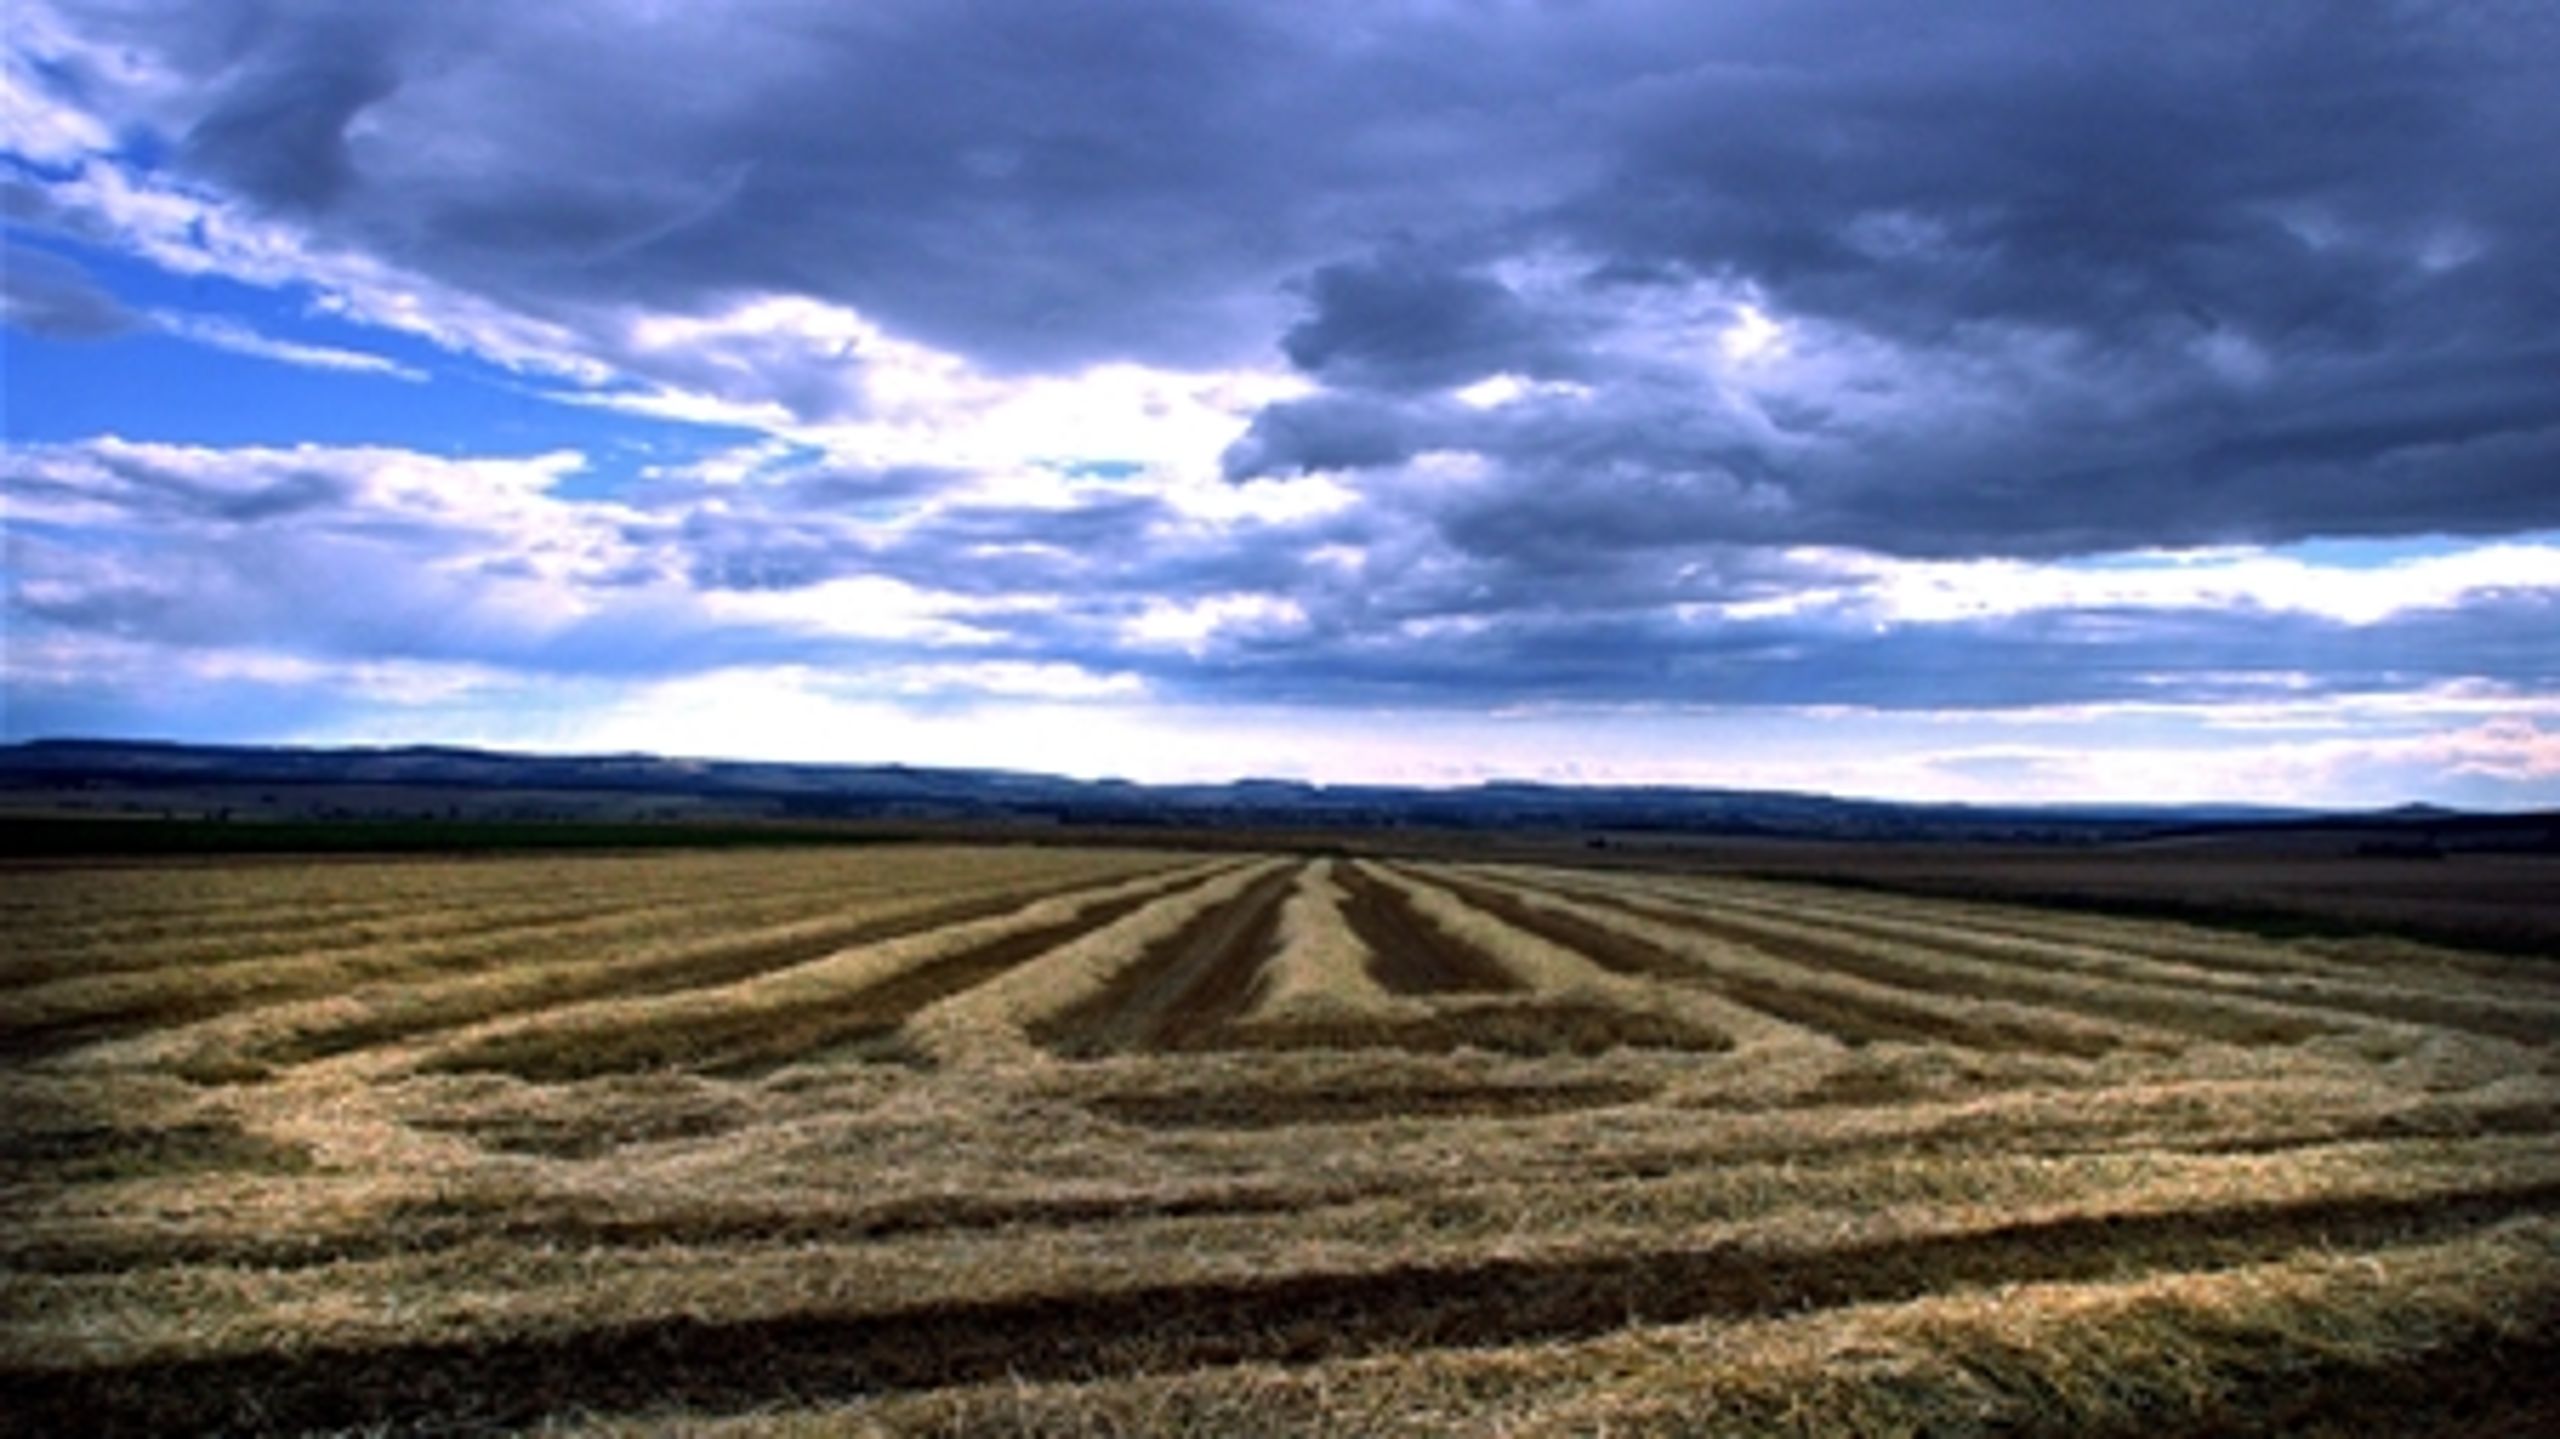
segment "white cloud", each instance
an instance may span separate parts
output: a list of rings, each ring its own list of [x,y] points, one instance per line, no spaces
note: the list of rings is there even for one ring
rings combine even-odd
[[[1142,677],[1126,671],[1099,673],[1070,663],[1005,660],[891,667],[870,678],[887,692],[907,696],[941,695],[956,692],[1056,700],[1080,700],[1136,697],[1147,690]]]
[[[1739,621],[1821,617],[1881,625],[1927,625],[2003,619],[2059,611],[2231,611],[2304,615],[2349,625],[2373,625],[2417,611],[2454,609],[2485,595],[2560,590],[2560,545],[2506,542],[2364,567],[2325,565],[2270,552],[2226,548],[2207,552],[2141,552],[2111,557],[2104,567],[2005,560],[1924,561],[1833,549],[1791,549],[1785,558],[1818,581],[1778,594],[1706,608],[1722,618]]]
[[[112,131],[94,116],[59,100],[36,71],[29,52],[21,48],[15,30],[20,20],[13,12],[11,44],[0,59],[0,150],[43,166],[66,167],[112,146]]]
[[[23,629],[40,622],[220,648],[308,652],[335,660],[409,656],[504,661],[614,607],[629,609],[641,599],[592,585],[595,574],[628,568],[641,553],[626,531],[636,515],[616,505],[562,501],[551,488],[586,463],[577,452],[456,459],[382,447],[209,448],[104,438],[84,444],[24,446],[0,456],[0,486],[8,499],[13,528],[11,605]]]
[[[1307,613],[1297,601],[1263,594],[1231,593],[1189,601],[1150,600],[1142,612],[1123,624],[1122,638],[1135,646],[1180,649],[1196,654],[1204,652],[1212,639],[1239,632],[1266,632],[1305,624]]]
[[[2511,716],[2457,728],[2430,728],[2418,732],[2212,745],[2093,744],[1992,746],[1922,755],[1921,763],[1940,777],[1935,790],[1946,797],[1992,801],[2191,803],[2246,801],[2313,806],[2386,806],[2418,797],[2471,797],[2466,781],[2487,781],[2506,793],[2506,803],[2548,804],[2560,797],[2560,730]]]
[[[375,354],[274,339],[226,317],[157,310],[149,316],[162,331],[186,340],[235,353],[302,367],[350,373],[376,374],[415,383],[427,381],[426,373]]]
[[[545,725],[547,742],[557,747],[776,760],[1029,768],[1079,776],[1165,775],[1168,755],[1200,756],[1205,737],[1166,723],[1152,712],[1117,705],[1118,691],[1055,697],[998,693],[987,704],[955,704],[943,697],[918,707],[877,689],[870,676],[842,676],[801,665],[725,668],[623,690],[605,704],[581,710],[567,723]],[[513,742],[500,730],[481,735],[487,742]]]
[[[648,466],[645,472],[653,479],[681,479],[718,487],[734,486],[791,472],[806,465],[806,448],[790,440],[777,437],[725,448],[683,463]]]
[[[568,507],[547,496],[552,486],[587,466],[582,453],[564,450],[528,456],[451,458],[386,446],[218,447],[130,440],[109,434],[83,443],[22,445],[0,454],[0,481],[6,481],[19,515],[63,523],[98,522],[116,514],[151,511],[156,501],[179,497],[222,503],[253,499],[283,480],[327,481],[311,491],[310,513],[332,519],[358,518],[369,523],[403,517],[478,528],[490,539],[543,540],[573,521],[622,519],[628,512],[603,504]]]
[[[1719,349],[1728,364],[1741,365],[1784,352],[1788,330],[1756,305],[1746,303],[1736,307],[1733,320],[1717,336]]]
[[[223,647],[176,645],[110,635],[53,631],[12,637],[6,687],[23,698],[38,691],[141,689],[166,694],[223,687],[313,691],[343,703],[405,710],[446,706],[484,694],[512,692],[522,684],[521,677],[504,669],[469,662],[398,659],[333,660],[250,645]],[[15,726],[5,726],[0,733],[20,738]]]
[[[1214,524],[1277,524],[1304,521],[1346,512],[1359,503],[1359,493],[1336,476],[1318,474],[1287,478],[1258,479],[1238,484],[1196,472],[1153,477],[1153,484],[1142,480],[1139,487],[1157,495],[1186,516]]]
[[[1188,372],[1112,362],[1059,373],[1001,376],[984,372],[963,357],[897,336],[849,307],[798,296],[764,295],[706,316],[626,315],[609,361],[626,383],[555,393],[553,399],[661,418],[763,430],[777,449],[806,448],[824,464],[864,468],[927,467],[975,476],[948,495],[957,502],[1066,506],[1100,490],[1155,495],[1194,517],[1228,523],[1283,521],[1341,509],[1356,497],[1337,482],[1319,479],[1229,484],[1216,461],[1263,406],[1308,392],[1306,381],[1278,366]],[[1105,484],[1078,478],[1086,465],[1109,466]]]
[[[998,635],[958,617],[1021,607],[1019,600],[992,601],[935,593],[887,576],[866,575],[834,579],[798,588],[758,590],[713,590],[700,594],[697,602],[709,619],[807,634],[881,641],[901,641],[936,646],[969,646],[992,642]]]
[[[1481,410],[1497,409],[1528,399],[1583,399],[1594,393],[1591,386],[1575,381],[1534,379],[1510,372],[1502,372],[1452,391],[1451,397],[1467,408]]]

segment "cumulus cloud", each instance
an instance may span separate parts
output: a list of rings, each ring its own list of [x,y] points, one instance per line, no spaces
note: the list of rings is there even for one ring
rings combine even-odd
[[[1431,533],[1358,508],[1208,520],[1110,479],[1069,481],[1043,505],[1000,502],[928,477],[846,470],[816,459],[753,480],[673,474],[613,501],[563,493],[587,463],[577,454],[458,459],[376,448],[215,449],[111,440],[17,449],[4,466],[16,537],[10,607],[26,630],[360,661],[390,657],[596,675],[663,675],[710,662],[840,663],[866,671],[1036,677],[1059,665],[1205,703],[1464,706],[1517,703],[1851,705],[1890,709],[2260,701],[2271,682],[2295,699],[2478,682],[2560,688],[2546,636],[2560,611],[2560,568],[2549,545],[2505,545],[2351,569],[2299,557],[2129,556],[2110,568],[1915,564],[1873,556],[1750,550],[1596,573],[1575,586],[1452,552]]]
[[[1257,705],[2038,707],[2248,702],[2288,675],[2301,697],[2560,684],[2548,644],[2560,499],[2560,294],[2549,265],[2560,172],[2517,159],[2560,147],[2560,19],[2528,8],[2153,5],[2105,13],[2012,0],[1946,4],[1280,5],[769,0],[711,11],[600,0],[355,9],[233,0],[26,0],[0,108],[8,212],[40,246],[68,238],[184,275],[223,275],[495,363],[560,402],[723,427],[715,454],[652,459],[571,499],[559,459],[423,455],[426,441],[342,450],[198,450],[103,439],[12,453],[12,499],[52,528],[13,539],[13,607],[49,633],[679,682],[685,673],[860,666],[910,688]],[[104,339],[149,328],[249,356],[396,379],[416,373],[382,357],[120,300],[51,251],[12,246],[7,314],[26,333]],[[2323,536],[2421,539],[2432,554],[2357,567],[2302,550]]]
[[[869,416],[924,354],[981,381],[1133,362],[1166,370],[1287,364],[1322,390],[1266,409],[1226,461],[1231,474],[1389,470],[1430,446],[1482,455],[1490,473],[1457,522],[1480,545],[1551,533],[1565,503],[1598,550],[1668,533],[1943,554],[2034,554],[2419,530],[2480,534],[2559,523],[2560,406],[2547,382],[2560,308],[2540,260],[2560,211],[2560,180],[2505,158],[2560,130],[2537,56],[2557,41],[2550,16],[2400,6],[2344,23],[2312,6],[2240,22],[2202,5],[2098,16],[1985,0],[1910,17],[1869,6],[1204,7],[1125,0],[1073,13],[1007,1],[841,8],[780,0],[716,18],[603,3],[359,13],[230,1],[182,6],[61,4],[30,35],[103,135],[140,129],[170,144],[170,179],[95,164],[34,186],[58,215],[140,239],[143,204],[229,208],[231,232],[376,317],[422,302],[447,336],[630,382],[606,397],[659,412],[777,426]],[[1583,400],[1449,412],[1445,395],[1500,375],[1588,384]]]

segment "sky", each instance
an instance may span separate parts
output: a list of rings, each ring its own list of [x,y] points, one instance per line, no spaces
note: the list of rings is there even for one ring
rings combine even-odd
[[[1664,3],[835,0],[266,3],[262,0],[9,0],[0,136],[6,739],[78,735],[307,744],[402,743],[998,767],[1153,780],[1662,782],[1956,801],[2560,805],[2560,10],[2544,3]]]

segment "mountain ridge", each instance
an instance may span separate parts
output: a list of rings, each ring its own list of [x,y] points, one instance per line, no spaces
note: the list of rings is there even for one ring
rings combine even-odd
[[[1059,822],[1301,826],[1614,829],[1823,838],[2124,839],[2205,829],[2345,825],[2422,829],[2511,818],[2414,804],[2381,811],[2322,810],[2242,804],[2146,805],[2108,802],[1992,805],[1874,799],[1814,792],[1661,784],[1580,784],[1501,778],[1456,786],[1341,784],[1256,776],[1213,782],[1154,784],[997,768],[761,761],[624,752],[542,754],[440,744],[314,747],[63,737],[0,744],[0,795],[131,790],[176,786],[213,790],[349,788],[430,795],[465,790],[498,795],[628,796],[635,804],[681,801],[690,815],[718,817],[1020,819]]]

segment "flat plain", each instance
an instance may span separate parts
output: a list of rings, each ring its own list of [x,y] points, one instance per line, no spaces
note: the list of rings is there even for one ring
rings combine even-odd
[[[1088,1433],[2556,1433],[2560,1412],[2560,963],[2367,935],[2276,938],[2182,923],[1746,879],[1507,864],[987,844],[610,855],[62,864],[0,873],[0,1427],[33,1432]]]

